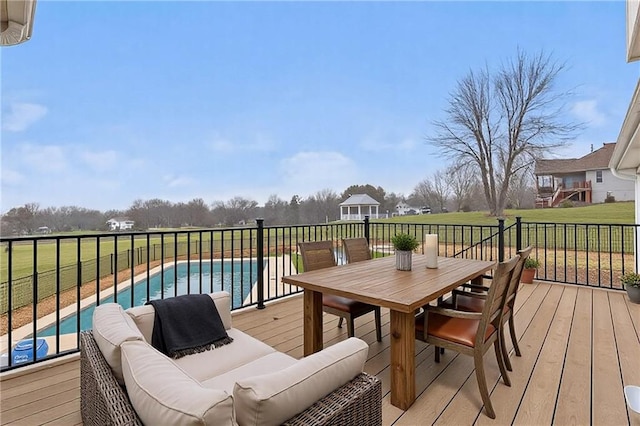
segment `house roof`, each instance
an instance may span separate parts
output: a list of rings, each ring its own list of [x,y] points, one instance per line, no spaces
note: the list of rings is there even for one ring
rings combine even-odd
[[[608,169],[610,160],[616,145],[615,143],[604,143],[603,147],[580,158],[562,159],[540,159],[536,161],[534,175],[544,175],[566,173]]]
[[[609,166],[617,171],[629,169],[631,173],[624,173],[632,175],[640,175],[640,132],[637,130],[640,129],[640,80],[636,88],[619,136]]]
[[[119,222],[132,221],[129,218],[125,217],[116,217],[108,220],[107,222]]]
[[[366,194],[353,194],[343,202],[339,206],[358,205],[380,205],[380,203],[368,195]]]

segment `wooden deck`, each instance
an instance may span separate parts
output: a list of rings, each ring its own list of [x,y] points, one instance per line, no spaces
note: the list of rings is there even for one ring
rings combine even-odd
[[[519,294],[515,319],[523,356],[510,355],[514,370],[510,375],[513,386],[507,387],[499,378],[499,372],[493,351],[488,352],[485,359],[490,392],[497,416],[495,421],[484,415],[474,373],[472,358],[446,351],[440,364],[433,362],[433,347],[416,341],[416,372],[418,400],[405,412],[389,404],[389,312],[383,311],[383,342],[376,342],[373,315],[363,316],[356,321],[356,335],[370,343],[369,358],[364,370],[379,377],[383,380],[383,425],[470,424],[509,424],[536,425],[551,424],[640,425],[640,415],[627,409],[623,394],[623,384],[640,384],[640,306],[628,302],[625,293],[573,286],[538,283],[523,286]],[[26,374],[5,373],[0,384],[1,412],[0,423],[4,425],[80,425],[79,358],[75,356],[63,365],[44,367]],[[302,357],[302,298],[298,296],[266,306],[264,310],[252,309],[234,314],[234,326],[295,357]],[[337,329],[337,317],[324,315],[324,346],[346,338],[346,329]]]

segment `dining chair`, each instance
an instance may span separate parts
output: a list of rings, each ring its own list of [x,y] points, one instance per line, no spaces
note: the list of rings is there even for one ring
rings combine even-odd
[[[483,358],[485,353],[493,346],[503,380],[507,387],[511,385],[505,365],[499,337],[503,310],[507,292],[515,267],[521,256],[516,256],[509,260],[499,263],[494,272],[493,281],[485,298],[482,312],[469,312],[435,306],[426,305],[424,312],[416,316],[415,325],[416,339],[435,345],[435,361],[439,363],[441,354],[439,348],[450,349],[473,357],[479,390],[488,416],[494,420],[496,416],[490,399],[485,375]]]
[[[528,258],[532,250],[531,245],[517,252],[519,259],[514,269],[507,291],[502,321],[503,326],[508,323],[511,340],[515,350],[516,356],[521,356],[521,352],[516,335],[514,319],[514,311],[515,301],[520,285],[520,280],[526,259]],[[472,291],[462,291],[457,289],[452,292],[451,298],[444,302],[443,305],[455,309],[471,312],[481,312],[484,307],[486,295],[489,289],[488,287],[468,284],[464,286]],[[508,371],[512,371],[512,366],[506,348],[506,341],[504,335],[504,327],[500,327],[501,348],[502,348],[506,366]]]
[[[342,239],[342,243],[345,253],[347,263],[353,263],[368,260],[372,258],[368,242],[366,238],[362,237],[363,238],[354,238]],[[380,307],[376,307],[375,314],[376,333],[378,342],[382,341]],[[342,326],[343,317],[340,317],[338,327]]]
[[[362,237],[363,238],[352,238],[342,239],[342,245],[344,249],[347,263],[352,263],[365,260],[371,260],[371,253],[368,242],[366,238]]]
[[[323,311],[340,317],[339,326],[340,328],[343,317],[347,323],[348,337],[354,337],[354,319],[370,312],[374,312],[376,325],[376,335],[378,343],[382,340],[381,335],[380,307],[353,300],[348,298],[334,295],[323,294],[322,300],[323,304]],[[330,241],[319,241],[315,242],[299,242],[298,245],[302,259],[304,271],[311,271],[329,267],[336,266],[333,243]]]

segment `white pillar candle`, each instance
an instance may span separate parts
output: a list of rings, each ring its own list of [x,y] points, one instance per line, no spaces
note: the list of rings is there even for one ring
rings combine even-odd
[[[424,250],[426,258],[426,268],[437,268],[438,244],[438,234],[425,234],[425,246]]]

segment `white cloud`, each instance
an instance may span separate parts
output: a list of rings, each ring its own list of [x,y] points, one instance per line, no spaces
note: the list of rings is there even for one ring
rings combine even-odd
[[[162,177],[163,180],[169,188],[183,187],[191,185],[195,182],[193,179],[185,176],[177,176],[169,174]]]
[[[298,188],[298,193],[302,194],[314,192],[323,188],[333,188],[345,186],[345,182],[351,182],[355,181],[358,174],[358,167],[351,159],[338,152],[298,152],[294,156],[281,160],[280,167],[281,173],[285,180],[285,185]]]
[[[31,168],[42,171],[64,171],[68,167],[63,148],[61,146],[51,145],[36,145],[26,144],[20,147],[20,156],[23,162],[29,165]]]
[[[98,152],[94,151],[85,151],[80,153],[80,157],[82,161],[83,161],[96,171],[105,171],[113,169],[117,164],[118,156],[116,152],[112,150]]]
[[[393,151],[404,151],[406,152],[414,150],[417,145],[417,143],[414,139],[410,138],[406,138],[402,140],[394,142],[395,141],[384,141],[377,139],[369,139],[363,140],[360,144],[360,146],[363,150],[372,152]]]
[[[8,114],[4,114],[3,121],[3,129],[12,132],[20,132],[24,131],[47,114],[48,110],[45,106],[31,103],[12,103],[10,106],[10,111]]]
[[[592,125],[596,126],[600,126],[606,123],[606,118],[605,114],[598,110],[598,102],[595,100],[577,101],[573,106],[571,112],[580,120]]]
[[[9,169],[2,166],[1,175],[2,184],[9,184],[7,185],[17,184],[24,181],[24,175],[14,170]]]

